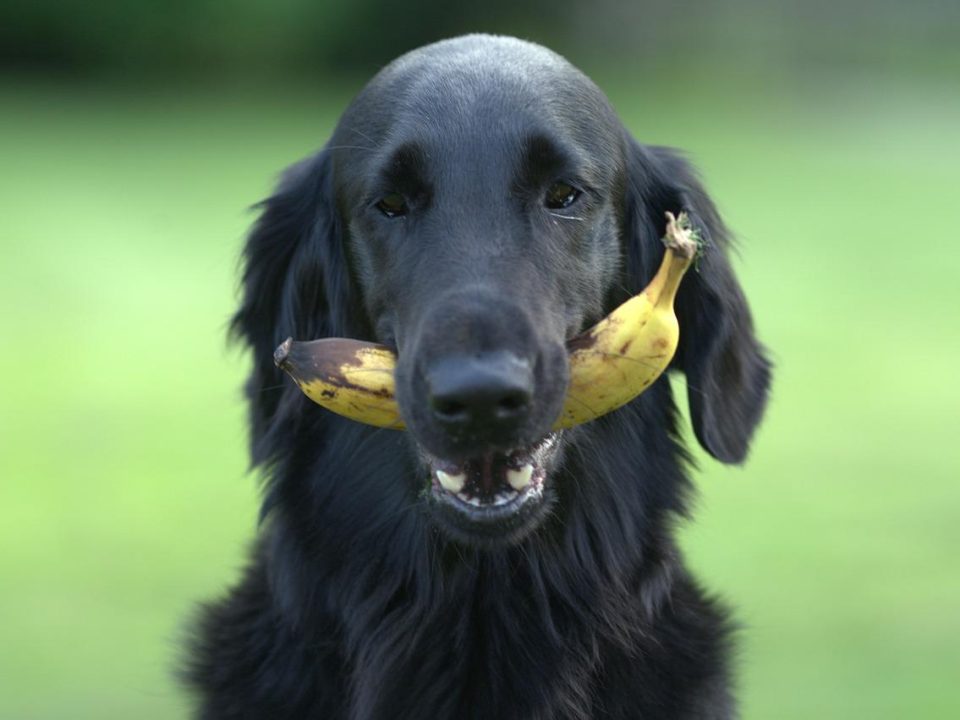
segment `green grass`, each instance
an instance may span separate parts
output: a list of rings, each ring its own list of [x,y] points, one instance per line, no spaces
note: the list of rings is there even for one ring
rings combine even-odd
[[[0,718],[183,718],[187,704],[169,677],[184,622],[194,601],[217,594],[235,576],[255,527],[257,486],[246,467],[244,412],[239,390],[247,360],[224,346],[224,326],[234,304],[240,239],[251,218],[244,207],[266,194],[276,171],[322,144],[346,99],[341,93],[272,91],[267,97],[232,91],[113,90],[9,83],[0,86],[0,308],[0,584]],[[696,521],[681,533],[690,561],[705,584],[733,604],[743,625],[738,673],[746,720],[951,718],[960,716],[955,669],[960,666],[960,578],[955,555],[960,543],[960,473],[957,293],[960,98],[936,87],[850,85],[815,90],[799,85],[674,92],[661,87],[632,87],[620,79],[610,96],[640,138],[691,150],[725,216],[742,238],[738,269],[778,368],[773,400],[748,466],[740,470],[703,459]]]

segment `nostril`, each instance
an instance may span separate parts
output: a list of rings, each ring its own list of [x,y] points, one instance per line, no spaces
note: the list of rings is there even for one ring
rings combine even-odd
[[[440,398],[434,397],[432,400],[432,409],[437,417],[447,422],[462,422],[468,419],[469,414],[468,409],[466,404],[457,400],[446,398]]]
[[[523,391],[518,390],[504,395],[498,402],[496,408],[498,417],[505,419],[514,417],[522,413],[526,410],[530,400],[529,394]]]
[[[508,428],[522,422],[528,413],[533,394],[533,378],[529,363],[505,352],[471,356],[448,356],[431,364],[425,373],[427,400],[433,419],[453,430],[471,429],[476,432],[493,431],[495,427]]]

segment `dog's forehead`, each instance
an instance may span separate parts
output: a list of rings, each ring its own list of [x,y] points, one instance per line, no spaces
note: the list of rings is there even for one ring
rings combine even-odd
[[[432,44],[406,54],[389,64],[371,80],[346,111],[339,129],[348,132],[360,129],[378,141],[394,136],[405,124],[417,126],[418,132],[470,126],[489,127],[508,122],[521,123],[538,119],[556,124],[569,124],[587,115],[600,125],[616,125],[616,118],[604,94],[590,79],[559,55],[541,46],[512,38],[472,35]]]
[[[616,153],[623,130],[604,93],[588,78],[558,54],[537,45],[516,39],[477,35],[439,42],[401,56],[375,76],[348,108],[338,126],[332,145],[345,148],[344,155],[350,156],[349,164],[387,163],[397,148],[415,145],[424,149],[427,155],[455,150],[481,160],[492,148],[515,149],[532,137],[550,137],[573,148],[585,148],[601,164]]]
[[[368,85],[369,94],[378,95],[383,92],[397,99],[399,108],[410,107],[409,101],[424,99],[431,103],[442,102],[447,113],[451,110],[469,112],[484,104],[499,100],[514,103],[525,98],[530,103],[542,102],[555,93],[559,86],[568,91],[578,90],[582,93],[599,92],[591,81],[561,56],[541,46],[512,38],[472,35],[432,44],[406,54],[386,66]]]

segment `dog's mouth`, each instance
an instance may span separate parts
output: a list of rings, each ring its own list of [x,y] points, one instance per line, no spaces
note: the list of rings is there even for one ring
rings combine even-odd
[[[424,459],[430,473],[430,494],[443,524],[458,539],[470,541],[509,541],[536,525],[540,517],[536,510],[543,506],[549,471],[559,446],[560,432],[552,432],[532,445],[502,453],[489,452],[462,462],[450,462],[423,452]]]

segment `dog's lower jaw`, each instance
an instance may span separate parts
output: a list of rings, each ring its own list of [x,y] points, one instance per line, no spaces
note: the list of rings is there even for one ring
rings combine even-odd
[[[518,542],[538,527],[547,515],[553,492],[548,478],[555,467],[563,434],[556,432],[548,434],[532,445],[503,453],[487,452],[475,458],[460,462],[445,461],[421,450],[422,460],[429,477],[427,492],[430,511],[440,531],[458,542],[481,547],[504,547]]]

